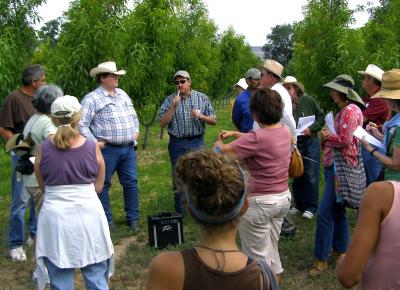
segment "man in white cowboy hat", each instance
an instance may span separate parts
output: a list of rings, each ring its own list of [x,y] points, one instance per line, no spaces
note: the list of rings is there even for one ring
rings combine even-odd
[[[253,127],[254,120],[250,111],[250,99],[252,92],[258,88],[260,81],[261,76],[261,72],[256,68],[250,68],[245,74],[245,80],[247,85],[247,89],[237,96],[236,100],[233,107],[232,114],[232,121],[237,129],[243,133],[250,131]]]
[[[293,214],[302,213],[302,217],[306,219],[312,219],[318,208],[319,186],[320,154],[320,145],[317,132],[321,130],[325,122],[325,117],[318,103],[311,97],[305,94],[305,90],[304,85],[292,76],[287,76],[284,80],[283,85],[288,91],[291,97],[293,105],[293,115],[297,124],[300,117],[315,116],[315,122],[309,127],[304,130],[297,138],[297,145],[303,158],[304,172],[300,177],[294,179],[292,187],[296,206],[289,211]]]
[[[269,88],[278,92],[282,99],[284,104],[283,116],[280,123],[287,125],[290,130],[293,137],[295,137],[295,133],[296,125],[295,121],[293,117],[292,104],[291,98],[288,92],[282,85],[283,77],[282,79],[282,74],[284,67],[280,63],[276,61],[271,59],[267,59],[261,68],[261,73],[260,86]],[[255,127],[259,127],[256,124]]]
[[[371,124],[378,127],[379,131],[382,132],[382,126],[390,117],[390,112],[388,104],[383,99],[377,98],[370,98],[380,91],[381,87],[382,76],[384,72],[381,68],[373,64],[369,64],[365,70],[366,71],[358,71],[362,76],[361,84],[363,89],[366,93],[366,95],[363,99],[367,109],[363,110],[364,125]],[[367,186],[377,180],[381,171],[382,165],[375,157],[371,156],[367,150],[363,146],[362,150],[362,154],[367,180]]]
[[[38,64],[27,65],[22,74],[22,86],[18,89],[12,92],[6,98],[4,102],[2,112],[0,115],[0,135],[6,142],[15,134],[21,134],[29,118],[37,112],[32,103],[32,100],[38,88],[46,84],[46,77],[45,72],[42,66]],[[26,206],[29,199],[29,195],[24,189],[24,185],[20,174],[14,169],[19,158],[14,151],[11,151],[12,159],[12,167],[13,171],[12,175],[11,192],[11,202],[9,228],[9,243],[10,255],[13,261],[26,261],[26,256],[23,248],[24,240],[24,218]],[[30,206],[30,217],[28,222],[29,236],[27,243],[36,237],[36,221],[33,201],[31,199]]]
[[[179,157],[191,150],[195,150],[204,146],[204,136],[206,128],[206,124],[211,125],[216,125],[216,115],[211,103],[206,95],[191,88],[191,79],[189,73],[183,70],[179,70],[174,74],[173,79],[177,92],[172,94],[167,97],[161,106],[159,114],[159,121],[161,128],[168,126],[169,141],[168,148],[172,169],[173,177],[175,174],[175,166]],[[184,200],[184,193],[177,191],[173,181],[174,201],[174,207],[177,212],[183,214],[184,210],[183,204]]]
[[[139,135],[139,123],[137,115],[132,103],[131,99],[122,89],[118,88],[118,77],[125,74],[125,70],[117,70],[115,62],[109,61],[100,64],[90,71],[90,76],[96,79],[99,87],[84,97],[82,101],[83,113],[79,126],[81,132],[86,138],[97,141],[101,149],[105,161],[106,169],[105,182],[103,190],[99,195],[102,204],[108,221],[111,228],[115,228],[112,217],[111,208],[109,200],[109,190],[113,173],[117,171],[119,179],[123,189],[127,225],[136,233],[139,229],[139,207],[137,177],[137,158],[135,149]]]

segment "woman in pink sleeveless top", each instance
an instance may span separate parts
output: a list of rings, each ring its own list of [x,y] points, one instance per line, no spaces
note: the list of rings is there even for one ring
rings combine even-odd
[[[338,264],[336,270],[338,280],[345,287],[350,288],[355,286],[360,282],[360,289],[367,290],[385,290],[400,289],[400,208],[400,182],[391,181],[389,182],[379,182],[371,184],[364,195],[361,205],[358,221],[346,256]]]

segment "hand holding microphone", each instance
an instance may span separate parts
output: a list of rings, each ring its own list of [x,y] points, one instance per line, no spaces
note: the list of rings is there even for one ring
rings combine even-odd
[[[176,109],[176,107],[179,103],[181,99],[180,95],[180,91],[179,90],[177,94],[173,99],[173,105]]]

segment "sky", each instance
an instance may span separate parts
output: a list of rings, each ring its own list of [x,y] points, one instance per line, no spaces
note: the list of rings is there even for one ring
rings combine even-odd
[[[307,0],[279,0],[275,1],[261,0],[202,0],[208,8],[210,18],[213,19],[221,32],[232,26],[237,33],[245,36],[246,41],[252,46],[263,46],[266,41],[266,36],[271,32],[271,28],[277,25],[293,23],[295,21],[299,21],[303,19],[302,8],[307,4]],[[38,10],[39,15],[43,18],[43,23],[61,16],[63,12],[68,9],[70,0],[47,0],[45,5],[41,6]],[[356,22],[352,27],[361,27],[368,19],[368,13],[355,13]],[[364,4],[368,1],[362,0],[349,0],[349,5],[350,9],[354,9],[357,5]],[[369,0],[373,6],[379,5],[379,0]],[[39,29],[41,25],[36,28]]]

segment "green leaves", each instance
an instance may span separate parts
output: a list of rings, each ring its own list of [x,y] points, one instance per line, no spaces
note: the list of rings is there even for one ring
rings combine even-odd
[[[280,63],[285,67],[287,66],[289,62],[292,57],[293,45],[293,29],[292,25],[288,24],[284,24],[282,25],[277,25],[271,29],[271,33],[267,35],[267,42],[262,49],[264,53],[264,57],[276,60]]]

